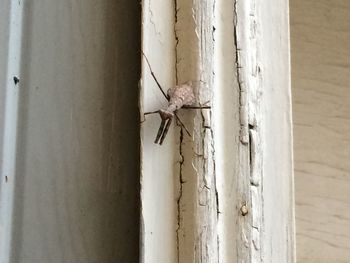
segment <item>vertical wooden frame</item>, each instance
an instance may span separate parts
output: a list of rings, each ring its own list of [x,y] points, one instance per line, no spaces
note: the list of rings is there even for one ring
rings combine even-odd
[[[159,115],[150,115],[144,116],[143,112],[156,110],[167,105],[167,101],[150,73],[152,71],[159,82],[165,90],[175,84],[175,56],[174,15],[174,7],[172,1],[143,1],[142,7],[142,75],[140,83],[141,133],[141,223],[141,262],[172,262],[177,256],[176,234],[177,208],[177,200],[178,187],[174,179],[179,170],[180,157],[176,152],[176,140],[172,127],[169,131],[166,139],[162,146],[153,143],[160,124]]]
[[[142,123],[142,218],[144,227],[141,232],[143,247],[143,262],[154,262],[157,258],[171,262],[294,262],[294,214],[290,84],[288,1],[219,1],[175,1],[171,4],[153,0],[144,0],[143,5],[143,51],[149,58],[157,76],[167,82],[166,86],[191,80],[198,83],[195,87],[197,103],[202,104],[209,101],[212,108],[208,110],[184,111],[179,112],[186,126],[190,127],[192,138],[186,136],[179,125],[173,128],[165,146],[160,147],[151,143],[157,128],[157,117],[146,117]],[[141,119],[144,111],[156,110],[166,103],[149,74],[149,70],[144,63],[141,85]],[[161,41],[165,35],[169,36],[169,42]]]

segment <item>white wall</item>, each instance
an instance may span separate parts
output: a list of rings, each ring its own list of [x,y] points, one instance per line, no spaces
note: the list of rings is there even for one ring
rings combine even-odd
[[[291,0],[292,75],[294,118],[294,149],[295,157],[297,257],[300,263],[331,263],[349,262],[350,254],[350,131],[350,2],[346,0],[336,0],[332,1],[320,0]]]
[[[0,120],[2,129],[4,121],[4,102],[15,89],[19,100],[18,105],[12,104],[12,108],[18,108],[18,122],[13,124],[17,145],[12,140],[7,144],[16,149],[13,173],[5,174],[7,163],[1,163],[1,201],[0,242],[6,250],[1,253],[0,262],[50,263],[73,262],[138,262],[138,245],[139,221],[138,202],[139,168],[139,146],[138,83],[140,71],[140,6],[138,1],[86,0],[50,0],[46,1],[13,1],[12,11],[19,9],[18,15],[23,17],[22,31],[16,32],[20,49],[8,52],[8,35],[12,34],[7,15],[1,17],[1,63],[1,69],[6,71],[7,60],[14,61],[14,54],[21,54],[16,60],[20,82],[16,85],[7,81],[9,76],[1,72],[1,109]],[[1,1],[0,7],[1,13],[9,14],[9,1]],[[4,150],[2,161],[8,152]],[[20,17],[15,17],[15,21],[20,21]],[[13,214],[11,208],[13,199]]]

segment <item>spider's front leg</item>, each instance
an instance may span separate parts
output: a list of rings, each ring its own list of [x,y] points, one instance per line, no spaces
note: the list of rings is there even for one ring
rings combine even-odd
[[[171,124],[173,118],[175,114],[176,110],[180,109],[184,105],[189,105],[193,103],[195,98],[191,84],[192,83],[186,83],[175,87],[168,90],[169,104],[166,110],[159,110],[160,118],[161,116],[162,121],[155,140],[156,145],[159,141],[160,146],[162,144],[166,136]]]
[[[173,117],[175,116],[180,124],[185,130],[188,135],[191,136],[190,132],[188,130],[177,115],[176,111],[184,107],[188,109],[210,109],[210,106],[192,106],[195,101],[195,97],[192,86],[191,81],[183,84],[176,86],[168,90],[167,96],[165,96],[169,101],[168,107],[166,109],[162,109],[158,111],[144,113],[146,114],[144,115],[156,113],[159,113],[162,121],[157,133],[155,141],[156,144],[162,144],[166,136],[171,124]]]
[[[159,112],[161,119],[162,119],[161,124],[158,131],[155,141],[156,145],[158,142],[161,146],[167,134],[171,124],[174,114],[175,113],[165,110],[160,109]]]

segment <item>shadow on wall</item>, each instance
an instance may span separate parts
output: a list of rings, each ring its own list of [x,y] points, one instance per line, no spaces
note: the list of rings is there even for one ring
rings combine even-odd
[[[19,89],[20,93],[14,215],[13,221],[12,262],[38,263],[43,262],[139,262],[139,135],[138,84],[140,73],[140,27],[141,7],[138,1],[91,0],[77,1],[64,0],[40,2],[26,1],[24,8],[21,66]]]

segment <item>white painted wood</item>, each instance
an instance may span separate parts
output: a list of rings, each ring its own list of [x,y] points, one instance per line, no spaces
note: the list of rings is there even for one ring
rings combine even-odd
[[[291,24],[292,56],[293,104],[295,143],[296,204],[297,242],[297,254],[298,262],[302,263],[349,262],[350,254],[350,149],[349,135],[350,131],[350,95],[349,82],[350,54],[349,50],[350,38],[350,1],[306,1],[292,0],[291,5]]]
[[[180,257],[178,262],[218,262],[219,258],[218,233],[217,235],[218,206],[215,164],[214,156],[215,152],[211,114],[211,110],[204,109],[183,112],[182,116],[186,121],[186,125],[190,127],[194,138],[183,136],[181,154],[185,158],[181,168],[182,182],[182,197],[180,201],[179,214],[180,221],[179,238]],[[214,43],[213,39],[214,29],[214,7],[215,1],[193,1],[179,0],[177,4],[177,20],[175,33],[178,40],[177,47],[177,74],[179,82],[191,80],[195,83],[196,100],[197,105],[212,104],[214,81]]]
[[[236,224],[239,216],[238,212],[239,208],[237,196],[237,183],[239,162],[238,160],[240,124],[238,111],[239,105],[239,91],[237,83],[236,53],[234,28],[236,24],[232,23],[235,19],[235,1],[220,1],[216,3],[215,22],[215,43],[214,47],[215,57],[214,63],[215,67],[215,92],[213,98],[213,112],[215,116],[213,120],[215,147],[215,168],[217,176],[218,200],[219,198],[218,209],[219,213],[218,224],[218,233],[220,262],[239,262],[237,258],[238,250],[241,243],[238,229]],[[231,21],[230,23],[223,21]]]
[[[236,1],[235,6],[235,25],[233,29],[227,26],[222,31],[224,37],[230,32],[235,32],[235,43],[237,43],[236,72],[239,80],[233,80],[234,85],[238,86],[239,101],[230,107],[237,107],[237,103],[241,109],[239,117],[240,129],[239,133],[240,143],[237,150],[239,155],[236,181],[229,184],[230,178],[223,178],[224,186],[235,185],[234,190],[236,203],[236,208],[243,208],[246,203],[249,213],[244,217],[232,214],[231,221],[239,223],[233,227],[228,219],[222,229],[237,229],[235,240],[229,241],[237,247],[236,258],[245,262],[295,262],[294,233],[294,210],[293,187],[290,85],[289,47],[288,1],[273,2],[243,1]],[[227,53],[224,53],[225,60],[221,58],[221,72],[229,72],[227,65]],[[229,5],[222,5],[221,13],[228,20]],[[220,146],[225,149],[235,143],[227,140]],[[227,98],[231,103],[235,95],[231,90],[232,97]],[[225,190],[232,195],[232,187]],[[229,103],[223,97],[221,104]],[[231,158],[226,154],[222,154],[222,158]],[[229,128],[228,133],[232,134],[233,130],[226,124]],[[222,151],[218,145],[216,152]],[[247,131],[251,136],[247,140]],[[227,263],[232,256],[225,259]],[[222,44],[227,40],[223,37]],[[221,123],[228,123],[227,119]],[[226,200],[224,195],[221,200]]]
[[[163,262],[164,258],[171,262],[284,262],[294,262],[294,215],[290,83],[288,1],[261,3],[257,1],[175,1],[174,7],[166,5],[163,1],[143,1],[143,49],[151,63],[157,76],[166,79],[159,82],[180,83],[193,80],[198,105],[209,101],[212,108],[208,110],[182,110],[178,113],[193,135],[189,138],[179,126],[172,127],[165,146],[152,145],[160,121],[159,117],[147,115],[142,124],[142,217],[144,226],[141,232],[143,244],[143,262]],[[142,80],[141,113],[156,110],[166,104],[150,75],[149,70],[144,62]],[[160,41],[162,37],[171,33],[170,42]],[[166,61],[162,66],[157,65],[157,61]]]
[[[144,56],[142,58],[141,99],[141,197],[142,201],[141,208],[141,241],[142,247],[141,262],[176,262],[178,252],[176,231],[177,227],[177,200],[179,192],[178,188],[180,156],[177,151],[179,147],[178,137],[175,137],[175,130],[171,128],[162,146],[153,144],[161,121],[159,115],[150,115],[144,116],[142,112],[154,111],[167,106],[167,100],[159,89],[156,82],[150,74],[152,70],[155,76],[165,91],[175,85],[175,47],[174,24],[174,4],[170,1],[142,1],[142,48]]]
[[[139,230],[138,194],[139,180],[139,150],[138,95],[140,34],[138,14],[140,10],[138,2],[74,0],[50,1],[0,1],[0,134],[1,142],[0,161],[0,263],[83,262],[138,262]],[[14,84],[14,76],[18,77],[20,83]]]
[[[290,81],[290,60],[289,55],[290,51],[289,38],[289,1],[277,1],[272,0],[259,3],[259,12],[261,16],[261,30],[262,42],[260,48],[261,66],[262,96],[261,108],[262,120],[262,135],[261,139],[263,164],[262,176],[263,202],[263,229],[262,238],[264,262],[295,262],[294,217],[294,196],[292,142],[291,98]]]

